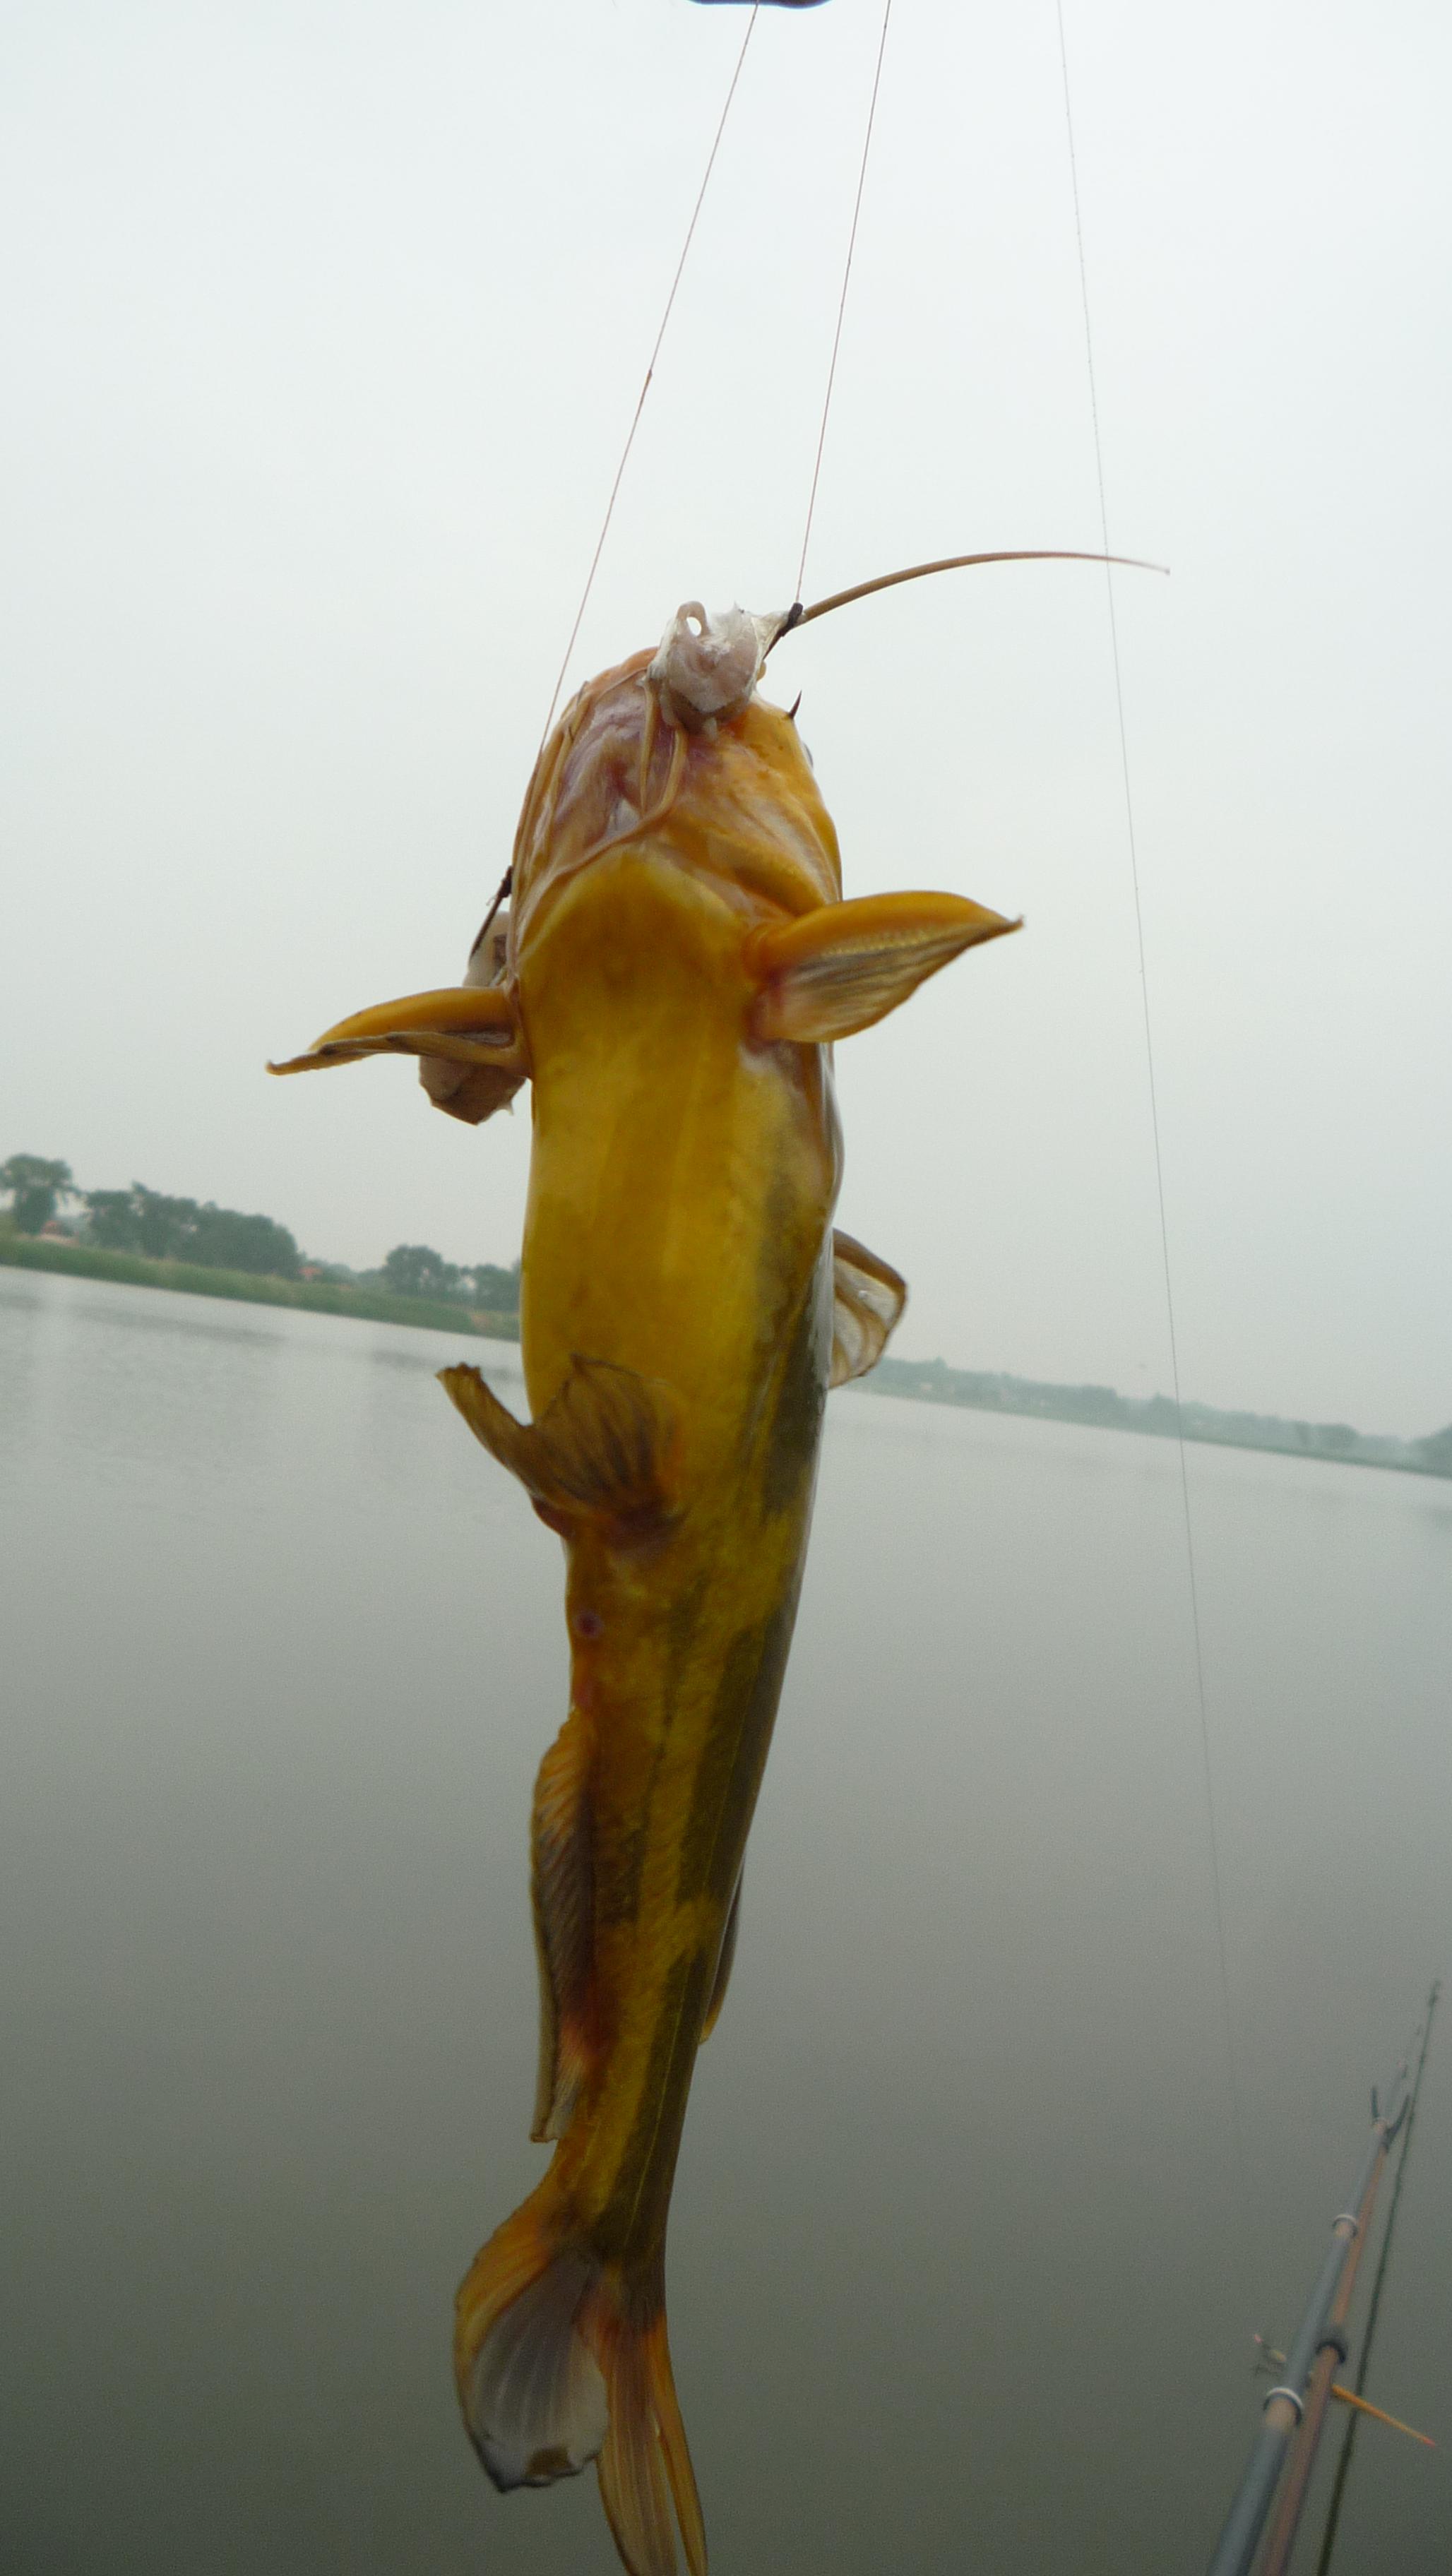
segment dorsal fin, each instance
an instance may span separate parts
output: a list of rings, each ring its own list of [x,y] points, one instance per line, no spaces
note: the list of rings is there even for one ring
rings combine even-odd
[[[559,2139],[565,2132],[588,2061],[585,2015],[593,1953],[593,1915],[589,1783],[592,1744],[584,1716],[575,1708],[542,1763],[536,1784],[531,1839],[533,1912],[540,1977],[540,2043],[538,2078],[532,2135],[536,2140]]]
[[[591,1518],[602,1521],[618,1539],[643,1538],[662,1532],[672,1519],[671,1469],[675,1440],[675,1406],[664,1384],[612,1363],[574,1355],[560,1389],[537,1422],[521,1423],[496,1397],[476,1368],[465,1363],[439,1372],[441,1383],[483,1445],[526,1486],[542,1519],[565,1535]]]
[[[849,1235],[837,1230],[833,1237],[834,1265],[833,1347],[830,1386],[835,1386],[867,1374],[879,1359],[904,1310],[907,1294],[906,1283],[890,1266]]]

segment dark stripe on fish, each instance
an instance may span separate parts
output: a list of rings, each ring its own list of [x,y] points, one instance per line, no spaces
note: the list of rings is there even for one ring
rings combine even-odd
[[[637,1823],[610,1836],[607,1847],[595,1855],[595,1922],[602,1928],[632,1923],[638,1914],[642,1873],[649,1831],[649,1802],[644,1800]],[[659,1771],[659,1757],[654,1770]]]
[[[686,1904],[707,1893],[724,1907],[733,1893],[743,1847],[764,1764],[794,1623],[799,1581],[794,1581],[786,1598],[763,1624],[741,1631],[732,1642],[721,1675],[681,1851],[676,1901]]]
[[[698,1649],[698,1630],[709,1587],[704,1575],[693,1581],[681,1597],[668,1603],[664,1616],[664,1725],[635,1823],[611,1836],[607,1850],[596,1850],[596,1923],[605,1928],[633,1922],[638,1914],[642,1874],[651,1833],[656,1789],[685,1684],[690,1680],[691,1657]]]
[[[668,1977],[640,2095],[641,2107],[623,2154],[611,2198],[590,2230],[593,2249],[605,2260],[637,2259],[640,2212],[650,2218],[657,2208],[662,2234],[689,2086],[712,1977],[710,1959],[700,1950],[677,1959]]]
[[[766,1441],[762,1475],[762,1503],[767,1514],[776,1514],[798,1501],[813,1472],[825,1402],[830,1350],[830,1309],[825,1307],[822,1270],[819,1264],[808,1286],[783,1364],[777,1397]]]

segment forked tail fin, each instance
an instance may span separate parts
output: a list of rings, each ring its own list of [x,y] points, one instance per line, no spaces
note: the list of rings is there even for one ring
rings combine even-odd
[[[601,2259],[573,2229],[562,2196],[549,2176],[484,2246],[460,2288],[456,2302],[455,2375],[467,2432],[498,2489],[548,2485],[597,2459],[602,2501],[629,2576],[676,2576],[675,2510],[690,2576],[707,2576],[704,2526],[670,2366],[660,2267],[636,2274]]]

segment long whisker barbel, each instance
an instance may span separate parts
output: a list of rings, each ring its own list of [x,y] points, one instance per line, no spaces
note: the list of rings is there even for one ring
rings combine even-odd
[[[995,563],[1038,561],[1073,561],[1147,570],[1167,575],[1170,567],[1149,561],[1096,552],[1050,549],[985,551],[930,561],[875,577],[806,606],[797,601],[787,613],[767,649],[768,654],[783,637],[815,619],[872,594],[900,584],[947,571]]]

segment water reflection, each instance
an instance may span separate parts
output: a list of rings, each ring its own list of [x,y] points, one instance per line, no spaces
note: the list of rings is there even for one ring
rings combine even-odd
[[[1198,2570],[1253,2425],[1250,2333],[1293,2319],[1364,2126],[1364,2097],[1448,1951],[1450,1492],[1394,1475],[1205,1450],[1191,1459],[1248,2170],[1237,2176],[1230,2147],[1174,1453],[1165,1443],[846,1395],[834,1400],[807,1596],[749,1870],[731,2005],[702,2060],[677,2199],[671,2270],[672,2337],[719,2570]],[[524,1845],[532,1772],[565,1707],[559,1547],[471,1440],[428,1374],[462,1355],[509,1379],[515,1350],[263,1309],[236,1328],[186,1299],[0,1275],[0,1385],[24,1390],[1,1468],[10,1734],[0,1871],[7,2237],[5,2564],[30,2572],[75,2567],[531,2576],[615,2567],[589,2482],[502,2503],[483,2484],[456,2424],[447,2348],[452,2288],[475,2244],[529,2187],[534,1998]],[[1386,2404],[1450,2433],[1452,2269],[1437,2177],[1452,2131],[1452,2053],[1431,2063],[1378,2353]],[[1343,2542],[1349,2567],[1431,2567],[1446,2554],[1444,2485],[1366,2441]]]

